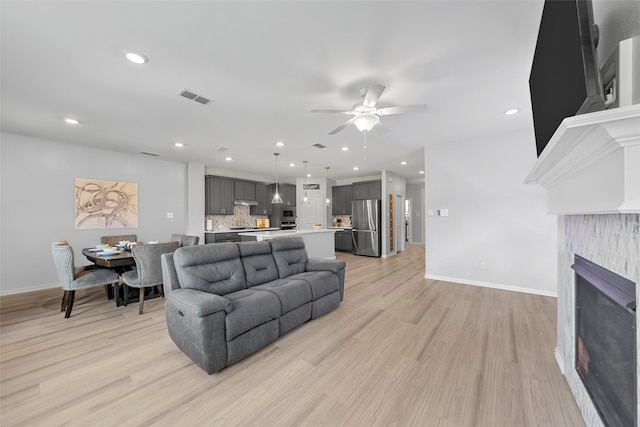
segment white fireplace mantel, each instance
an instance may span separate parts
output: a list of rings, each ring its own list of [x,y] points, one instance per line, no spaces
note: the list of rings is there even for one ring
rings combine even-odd
[[[526,184],[540,184],[548,190],[549,214],[595,214],[618,213],[640,213],[640,105],[629,106],[566,118],[556,131],[525,180]]]

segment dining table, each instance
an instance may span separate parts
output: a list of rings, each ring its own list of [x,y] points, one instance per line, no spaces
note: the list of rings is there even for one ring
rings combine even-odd
[[[132,269],[136,265],[135,260],[130,249],[121,248],[115,253],[106,253],[94,247],[92,248],[86,248],[82,249],[82,253],[86,258],[97,266],[102,267],[109,268],[115,271],[120,275],[124,272]],[[127,306],[129,302],[134,303],[139,301],[138,290],[134,288],[130,288],[121,283],[119,283],[112,288],[108,286],[107,293],[108,299],[114,299],[118,308],[122,303]],[[142,290],[145,294],[145,299],[150,299],[163,296],[163,292],[153,288],[147,288]]]
[[[82,253],[86,258],[97,266],[112,269],[120,275],[135,266],[135,260],[131,251],[123,248],[119,249],[117,253],[106,253],[94,247],[92,248],[86,248],[82,249]],[[122,304],[127,305],[128,300],[133,300],[133,298],[125,297],[123,293],[131,291],[119,283],[113,287],[105,287],[108,299],[114,299],[118,308]]]
[[[122,249],[115,253],[111,254],[107,254],[95,248],[82,248],[82,254],[90,261],[99,266],[113,269],[120,273],[121,271],[126,270],[126,267],[130,267],[135,265],[135,261],[130,250]]]

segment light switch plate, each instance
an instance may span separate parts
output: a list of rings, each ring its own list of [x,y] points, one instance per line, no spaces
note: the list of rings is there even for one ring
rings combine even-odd
[[[174,216],[172,212],[167,212],[166,216],[168,220],[169,219],[173,219]]]

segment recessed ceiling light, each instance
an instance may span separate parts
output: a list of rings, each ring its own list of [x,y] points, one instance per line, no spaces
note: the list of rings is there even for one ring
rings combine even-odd
[[[519,111],[519,109],[515,108],[514,109],[510,109],[505,111],[504,114],[508,115],[512,115],[518,113]]]
[[[422,170],[418,172],[420,173],[418,174],[424,174],[424,171]]]
[[[179,142],[175,142],[174,145],[176,147],[184,147],[184,143]]]
[[[80,123],[78,120],[70,118],[65,118],[64,121],[68,124],[76,125]]]
[[[348,151],[349,149],[349,147],[345,146],[343,148],[342,146],[342,151]]]
[[[408,163],[406,161],[402,161],[401,164],[401,165],[405,165]]]
[[[283,142],[280,141],[275,144],[279,147],[281,147],[285,145],[284,142]]]
[[[313,176],[310,174],[305,175],[308,177],[309,177]]]
[[[126,51],[125,54],[126,58],[130,61],[137,64],[143,64],[147,62],[148,62],[148,58],[143,54],[139,52],[131,51]]]
[[[295,163],[290,163],[289,165],[290,167],[294,167],[295,165]]]
[[[360,169],[356,166],[357,167],[353,167],[353,170],[356,171]]]
[[[225,157],[225,160],[228,161],[232,161],[233,160],[232,157]]]

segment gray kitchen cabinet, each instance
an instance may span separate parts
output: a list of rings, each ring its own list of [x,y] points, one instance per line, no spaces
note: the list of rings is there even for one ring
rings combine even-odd
[[[351,215],[352,211],[352,185],[345,185],[343,186],[332,186],[332,215]]]
[[[205,210],[207,215],[234,215],[234,207],[233,203],[234,197],[234,181],[211,176],[205,176]]]
[[[345,230],[343,231],[338,231],[334,234],[335,242],[335,250],[338,251],[347,252],[351,253],[353,249],[352,232],[351,230]]]
[[[238,181],[234,181],[234,198],[237,200],[256,200],[256,182]]]
[[[376,199],[381,199],[381,181],[368,181],[366,182],[358,182],[353,184],[353,200]]]
[[[255,187],[255,199],[259,205],[252,205],[250,208],[250,215],[269,215],[269,208],[271,204],[271,197],[273,197],[269,194],[268,187],[270,186],[256,182]]]
[[[283,184],[279,183],[278,186],[280,195],[283,201],[283,205],[290,206],[296,206],[296,186],[289,184]],[[272,198],[275,193],[275,184],[270,184],[268,193],[269,199],[269,205]],[[271,210],[268,212],[271,213]]]
[[[288,184],[279,184],[282,200],[283,198],[283,204],[289,206],[296,206],[296,186]]]
[[[208,234],[213,234],[214,238],[214,243],[231,242],[239,242],[242,240],[241,239],[238,232],[223,232],[221,233],[210,233]]]

